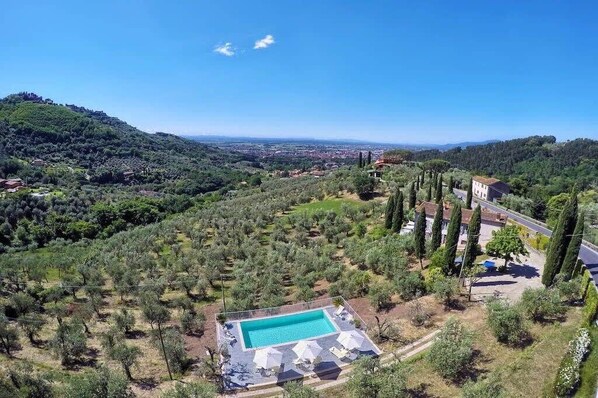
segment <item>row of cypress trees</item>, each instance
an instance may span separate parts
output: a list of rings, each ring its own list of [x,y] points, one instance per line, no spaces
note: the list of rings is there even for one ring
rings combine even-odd
[[[367,160],[365,160],[364,161],[362,152],[360,150],[358,157],[358,167],[361,168],[362,168],[372,163],[372,152],[370,151],[367,152]]]
[[[410,185],[409,194],[409,208],[415,207],[416,199],[416,192],[423,187],[426,181],[426,175],[430,179],[427,188],[427,201],[431,200],[433,186],[435,190],[435,200],[437,206],[432,225],[432,230],[429,253],[432,254],[439,249],[442,243],[443,205],[443,174],[423,171],[417,176],[416,181]],[[461,206],[457,204],[453,208],[447,231],[444,273],[449,274],[454,274],[458,272],[455,266],[455,261],[460,234],[462,215]],[[481,207],[477,206],[472,215],[468,228],[468,237],[463,262],[465,268],[472,266],[478,253],[477,249],[481,227]],[[423,267],[423,259],[426,255],[426,235],[427,224],[425,207],[416,220],[414,231],[416,257],[421,261],[419,265]],[[394,198],[391,194],[386,212],[386,227],[392,229],[392,210],[396,206]],[[468,196],[466,200],[466,207],[470,209],[472,200],[472,180],[470,179],[468,186]],[[450,176],[447,185],[449,194],[453,192],[454,179]]]
[[[385,228],[392,230],[394,232],[399,232],[403,224],[405,214],[404,209],[404,195],[398,186],[395,193],[390,195],[387,204],[385,212]],[[415,185],[412,181],[410,185],[408,197],[408,209],[414,209],[416,202],[416,196]]]
[[[399,232],[402,226],[403,221],[404,217],[404,197],[402,191],[397,187],[395,194],[391,194],[388,200],[385,213],[385,227],[390,230],[394,232]]]
[[[582,243],[584,228],[584,213],[578,214],[578,209],[577,190],[574,188],[560,215],[556,226],[552,233],[548,246],[545,266],[542,277],[542,281],[545,286],[551,286],[554,282],[557,275],[561,273],[566,280],[570,279],[576,266],[580,248]]]

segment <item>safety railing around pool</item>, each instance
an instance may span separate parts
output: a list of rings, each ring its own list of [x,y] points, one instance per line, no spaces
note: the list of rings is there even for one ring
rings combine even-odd
[[[234,321],[279,315],[291,314],[297,312],[327,307],[332,306],[336,307],[343,306],[345,311],[352,315],[354,327],[362,330],[367,331],[368,326],[359,315],[343,297],[337,296],[338,297],[326,298],[276,307],[264,308],[241,311],[222,312],[215,315],[216,321],[221,323],[229,321]]]

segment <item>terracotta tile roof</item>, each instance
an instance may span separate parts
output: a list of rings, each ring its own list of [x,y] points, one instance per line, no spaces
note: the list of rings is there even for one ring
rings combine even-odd
[[[502,224],[506,224],[507,218],[506,214],[492,212],[488,210],[482,209],[481,216],[483,222],[493,222]],[[424,207],[427,217],[433,217],[436,212],[437,204],[432,202],[423,202],[415,208],[418,214]],[[462,208],[462,223],[468,225],[473,214],[473,210]],[[443,203],[443,219],[447,221],[450,220],[452,207],[447,203]]]
[[[489,177],[478,176],[474,176],[473,179],[473,180],[481,183],[487,186],[490,186],[497,183],[502,182],[501,180],[495,178]]]

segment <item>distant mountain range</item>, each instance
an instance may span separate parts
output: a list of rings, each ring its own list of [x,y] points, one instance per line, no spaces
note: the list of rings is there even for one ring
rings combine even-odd
[[[215,144],[222,143],[244,143],[267,144],[282,144],[286,143],[293,144],[316,145],[334,145],[357,146],[371,146],[391,148],[399,148],[415,150],[431,149],[435,149],[443,151],[452,149],[458,147],[464,148],[470,146],[497,142],[500,140],[490,140],[475,142],[469,142],[449,143],[440,145],[432,144],[391,143],[348,139],[325,139],[303,138],[279,138],[257,137],[230,136],[216,135],[197,135],[195,136],[184,136],[184,137],[198,142]]]

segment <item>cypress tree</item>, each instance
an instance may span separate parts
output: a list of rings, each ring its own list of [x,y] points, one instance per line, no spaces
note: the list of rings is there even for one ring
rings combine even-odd
[[[479,237],[481,226],[481,206],[478,205],[473,212],[472,216],[469,223],[468,230],[468,237],[466,251],[466,255],[463,260],[464,262],[463,267],[466,268],[472,266],[478,253],[477,252],[477,246],[479,241]]]
[[[440,203],[442,201],[443,193],[442,183],[443,181],[442,174],[440,174],[437,180],[436,190],[436,194],[435,199],[436,203]]]
[[[391,194],[387,202],[387,204],[385,212],[385,228],[390,229],[392,226],[392,220],[395,207],[395,204],[394,195]]]
[[[422,211],[417,217],[415,228],[415,253],[420,262],[420,266],[423,270],[423,265],[422,260],[425,256],[425,243],[426,221],[426,215],[425,208],[426,207],[422,206]]]
[[[436,172],[434,172],[432,178],[432,184],[435,190],[437,187],[438,176]]]
[[[418,174],[416,182],[416,191],[419,191],[420,187],[420,177]]]
[[[367,162],[368,165],[372,163],[372,152],[370,151],[368,151]]]
[[[430,247],[432,255],[440,246],[442,242],[442,234],[443,212],[443,204],[439,203],[437,207],[432,226],[431,247]]]
[[[424,187],[423,186],[425,182],[425,170],[422,170],[420,185],[420,187]]]
[[[542,277],[542,282],[546,287],[551,286],[556,275],[560,272],[571,238],[576,224],[577,212],[577,191],[574,189],[569,200],[567,202],[560,215],[556,226],[551,236],[548,246],[544,271]]]
[[[564,275],[565,279],[568,280],[571,278],[576,265],[579,253],[583,238],[584,226],[585,217],[583,212],[578,215],[576,224],[564,258],[560,273]]]
[[[409,197],[409,209],[413,209],[415,207],[416,203],[416,192],[413,181],[410,186]]]
[[[448,182],[447,186],[448,188],[448,193],[450,194],[454,193],[453,192],[454,183],[453,176],[450,176]]]
[[[358,161],[358,167],[361,168],[363,167],[363,156],[361,151],[359,152]]]
[[[432,184],[430,181],[430,185],[429,183],[428,188],[426,196],[426,201],[431,201],[432,193]]]
[[[445,265],[447,273],[454,273],[455,267],[455,261],[461,226],[461,222],[462,214],[460,205],[455,205],[452,210],[451,216],[447,230],[447,236],[445,245],[446,249]]]
[[[467,190],[466,200],[465,205],[467,209],[471,209],[472,205],[472,185],[473,181],[471,177],[470,179]]]
[[[402,226],[404,215],[404,207],[403,202],[404,200],[402,192],[399,191],[395,200],[395,209],[393,214],[392,223],[392,232],[399,232]]]

